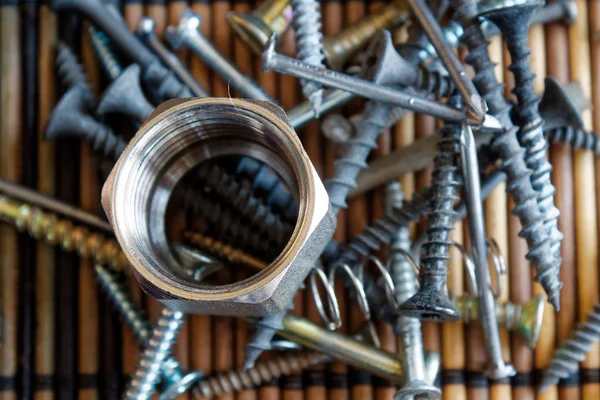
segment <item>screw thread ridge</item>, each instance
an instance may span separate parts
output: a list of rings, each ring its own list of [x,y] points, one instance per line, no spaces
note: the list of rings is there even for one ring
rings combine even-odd
[[[34,238],[43,240],[52,245],[58,245],[67,252],[76,252],[80,257],[91,258],[96,264],[108,265],[116,270],[124,270],[129,264],[118,243],[114,240],[108,239],[97,233],[93,233],[83,226],[72,224],[69,220],[59,219],[54,214],[46,213],[35,207],[24,204],[18,207],[18,214],[15,219],[15,225],[18,230],[26,232]]]
[[[86,137],[87,140],[91,142],[93,149],[98,152],[104,157],[114,160],[116,162],[124,150],[127,145],[124,139],[114,133],[114,131],[108,126],[94,120],[96,122],[96,126],[94,130],[87,130],[82,132]]]
[[[569,126],[552,129],[548,131],[544,131],[544,135],[548,141],[557,142],[572,146],[573,150],[582,149],[593,152],[595,156],[600,156],[600,138],[597,133],[578,129]]]
[[[566,378],[572,373],[577,371],[581,362],[585,361],[586,357],[585,353],[591,350],[591,344],[600,342],[600,304],[596,304],[592,313],[588,314],[586,322],[580,324],[577,328],[556,352],[548,367],[545,371],[540,385],[543,390],[549,386],[558,383],[559,379]]]
[[[118,78],[122,71],[122,67],[113,52],[110,46],[109,41],[105,34],[92,26],[88,26],[88,32],[89,38],[95,53],[101,65],[112,82],[113,81]]]
[[[125,392],[124,398],[132,400],[136,400],[149,399],[155,391],[156,384],[160,380],[162,364],[170,358],[172,347],[175,342],[178,333],[184,321],[185,317],[183,313],[178,311],[173,311],[165,307],[163,308],[146,347]]]
[[[78,61],[76,56],[72,51],[69,46],[63,42],[59,42],[56,57],[57,72],[62,81],[69,87],[75,86],[78,84],[87,84],[87,77],[82,66]]]
[[[214,377],[207,378],[199,382],[197,386],[202,395],[207,398],[212,398],[221,396],[225,394],[237,392],[247,389],[253,389],[280,377],[300,373],[305,369],[331,361],[330,357],[320,353],[313,352],[302,354],[291,354],[274,358],[270,360],[262,362],[258,362],[254,367],[246,370],[232,371],[220,374]]]
[[[297,58],[315,66],[325,67],[322,42],[320,5],[318,1],[314,0],[292,0],[291,3],[293,8],[294,14],[293,26],[295,31],[297,47]],[[320,84],[302,79],[301,84],[304,95],[310,102],[318,117],[318,110],[322,102],[323,88]]]
[[[499,156],[502,161],[500,168],[507,176],[507,183],[506,190],[513,198],[515,205],[512,213],[518,217],[522,225],[522,229],[519,235],[525,239],[528,245],[527,259],[531,261],[536,271],[536,281],[540,282],[554,306],[558,305],[558,297],[561,284],[559,278],[559,271],[561,260],[552,249],[552,242],[544,226],[544,217],[538,204],[538,196],[533,186],[531,177],[532,173],[524,158],[525,149],[521,146],[517,138],[517,129],[510,120],[510,106],[502,95],[502,84],[498,83],[493,70],[493,64],[490,59],[485,38],[479,26],[473,24],[466,29],[463,40],[469,50],[469,55],[466,60],[469,65],[473,66],[476,74],[473,80],[477,89],[486,101],[492,114],[500,119],[507,129],[502,133],[494,137],[490,145],[493,152]]]
[[[356,135],[345,144],[346,151],[343,156],[334,162],[334,175],[324,183],[327,190],[334,213],[337,213],[341,209],[347,208],[346,199],[350,190],[356,186],[356,179],[359,172],[367,166],[366,160],[371,150],[377,147],[376,141],[380,133],[386,128],[388,118],[391,108],[386,105],[372,102],[368,102],[365,106],[366,110],[360,119],[355,123],[356,127]]]

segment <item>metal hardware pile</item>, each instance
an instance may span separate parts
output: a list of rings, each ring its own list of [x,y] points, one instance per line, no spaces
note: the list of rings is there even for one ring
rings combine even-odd
[[[224,57],[200,31],[202,18],[188,8],[160,40],[153,19],[144,16],[136,32],[130,32],[117,10],[97,0],[53,0],[50,6],[55,13],[81,15],[91,24],[87,32],[109,84],[96,96],[74,51],[64,43],[57,48],[56,69],[65,91],[43,132],[47,140],[67,138],[89,141],[105,162],[102,206],[108,221],[4,180],[0,184],[0,219],[31,236],[93,261],[99,283],[144,351],[123,395],[124,399],[172,399],[189,390],[196,399],[255,387],[277,377],[337,360],[396,384],[396,398],[438,398],[443,393],[435,384],[441,355],[423,350],[422,321],[479,323],[485,338],[488,378],[499,381],[517,374],[501,347],[500,327],[516,332],[531,349],[536,348],[546,301],[558,311],[561,293],[561,234],[547,151],[551,140],[600,154],[597,135],[585,130],[581,112],[590,105],[576,83],[565,85],[546,77],[544,93],[535,92],[527,37],[531,24],[570,23],[578,16],[574,1],[561,1],[546,5],[543,0],[394,0],[333,37],[322,35],[318,0],[267,0],[249,14],[230,12],[227,18],[234,32],[261,60],[262,70],[298,77],[305,101],[285,111],[267,92]],[[244,368],[215,378],[181,368],[172,351],[186,313],[235,316],[252,322],[254,330],[245,348]],[[522,228],[518,235],[527,244],[527,259],[546,295],[520,305],[499,300],[507,267],[495,238],[487,237],[483,200],[503,180]],[[600,341],[600,309],[600,304],[555,354],[540,383],[543,389],[574,372],[592,343]],[[375,188],[386,188],[382,215],[346,244],[335,241],[336,216],[347,207],[347,199]],[[440,119],[436,134],[368,163],[381,135],[412,111]],[[333,177],[322,181],[294,130],[315,119],[336,150]],[[224,79],[240,97],[212,98],[174,53],[188,50]],[[505,97],[504,85],[497,80],[486,40],[501,34],[510,55],[514,98]],[[146,293],[164,306],[157,320],[147,322],[119,278],[132,272]],[[341,283],[364,317],[363,328],[348,335],[338,330],[347,324],[337,302]],[[316,324],[290,312],[297,291],[309,286],[323,324]],[[431,185],[405,200],[398,176],[432,166]],[[447,290],[448,264],[452,255],[461,257],[470,293],[459,297]],[[402,357],[380,348],[375,323],[386,322],[400,338]],[[106,121],[119,114],[136,127],[137,132],[129,141]],[[288,29],[295,30],[296,58],[280,53],[279,41]],[[365,98],[360,112],[347,118],[332,111],[358,98]],[[450,237],[456,221],[467,220],[469,240],[458,244]],[[427,227],[420,236],[411,235],[411,225],[426,217]],[[407,33],[404,41],[395,40],[397,30]],[[288,350],[268,360],[262,354]],[[465,51],[464,63],[458,55],[457,47]]]

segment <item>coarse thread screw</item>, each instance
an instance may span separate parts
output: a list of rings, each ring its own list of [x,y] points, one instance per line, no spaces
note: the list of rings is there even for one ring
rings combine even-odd
[[[399,306],[399,314],[426,320],[441,321],[456,320],[460,318],[460,313],[448,297],[446,293],[447,262],[449,258],[450,232],[454,227],[454,203],[459,200],[458,191],[461,185],[457,178],[460,173],[459,163],[461,127],[448,123],[440,129],[440,139],[437,145],[438,153],[435,158],[432,179],[430,209],[428,216],[427,241],[424,245],[425,254],[420,272],[420,288],[416,294]]]
[[[551,385],[558,383],[559,379],[566,378],[571,374],[577,371],[580,363],[586,360],[585,354],[591,350],[591,344],[600,342],[600,304],[596,304],[592,313],[588,314],[586,322],[580,324],[578,327],[555,353],[554,357],[550,362],[548,367],[544,372],[540,388],[542,391],[547,389]]]
[[[318,0],[291,0],[291,2],[294,14],[293,19],[293,25],[296,37],[297,53],[297,57],[301,60],[313,65],[325,68],[324,61],[321,27],[321,20],[320,6]],[[304,95],[308,99],[317,118],[319,115],[319,110],[322,102],[323,88],[321,84],[302,79],[300,81]]]
[[[398,389],[396,398],[411,398],[415,396],[427,398],[437,398],[440,394],[440,390],[426,381],[425,362],[422,339],[421,324],[419,320],[415,318],[399,316],[394,330],[400,336],[405,362],[406,383]],[[401,251],[410,252],[410,232],[407,227],[403,227],[398,230],[397,234],[390,243],[389,268],[394,285],[396,301],[400,304],[412,297],[417,291],[417,283],[415,273],[409,261]],[[385,208],[390,209],[396,209],[402,207],[403,195],[401,185],[396,180],[387,184],[385,196]]]
[[[183,312],[170,310],[169,308],[163,307],[150,337],[135,371],[132,376],[124,395],[124,398],[130,400],[143,400],[150,399],[152,395],[156,392],[156,386],[161,375],[161,367],[170,357],[177,335],[185,319]]]
[[[324,354],[313,352],[308,353],[290,354],[271,359],[263,362],[259,362],[252,368],[243,370],[221,373],[214,377],[207,378],[198,383],[198,388],[204,398],[212,398],[222,396],[229,393],[239,392],[245,389],[253,389],[283,376],[292,375],[297,374],[310,367],[330,362],[333,358]]]
[[[529,61],[531,53],[528,46],[528,31],[533,11],[545,2],[541,0],[530,0],[509,6],[488,1],[481,4],[483,11],[479,16],[484,17],[493,22],[501,31],[511,57],[509,68],[513,74],[515,81],[515,86],[512,91],[517,97],[516,117],[521,128],[519,135],[519,141],[526,149],[525,162],[532,171],[531,181],[538,195],[538,205],[544,218],[545,227],[550,237],[553,254],[560,255],[560,242],[563,236],[558,229],[558,221],[559,211],[554,204],[554,197],[555,189],[551,182],[550,174],[553,166],[546,160],[546,150],[548,145],[543,136],[543,120],[540,115],[538,107],[540,99],[534,90],[533,83],[535,75],[531,69]],[[558,304],[559,288],[549,294],[549,301],[553,304]],[[559,268],[548,272],[558,274]]]
[[[573,150],[582,149],[593,152],[595,156],[600,156],[600,139],[597,133],[593,132],[589,132],[569,126],[544,131],[544,135],[548,141],[555,143],[560,143],[572,146]]]
[[[109,239],[97,233],[92,233],[84,227],[72,224],[69,220],[57,218],[54,214],[46,213],[37,208],[21,202],[16,201],[4,196],[0,196],[0,218],[16,227],[19,231],[26,232],[35,239],[41,239],[52,245],[58,245],[67,252],[75,252],[81,257],[90,258],[97,264],[107,265],[116,270],[124,270],[130,265],[116,240]]]
[[[244,360],[243,369],[246,370],[253,367],[260,356],[265,351],[272,350],[271,341],[277,332],[283,330],[283,320],[289,309],[293,308],[293,304],[289,304],[286,309],[281,310],[275,314],[266,316],[259,319],[253,324],[254,328],[254,331],[248,342],[244,347]]]
[[[110,80],[113,81],[121,74],[122,68],[111,48],[107,36],[92,26],[88,26],[88,32],[89,38],[97,58]]]
[[[142,311],[138,309],[123,287],[116,274],[112,273],[100,265],[96,265],[97,280],[100,286],[106,293],[109,299],[116,307],[120,315],[129,326],[134,337],[140,344],[144,346],[148,345],[152,332],[151,328]],[[183,375],[180,367],[177,361],[172,358],[168,358],[161,366],[161,371],[168,385],[160,396],[160,400],[165,400],[174,398],[192,386],[196,382],[204,376],[201,372],[193,372]],[[197,389],[193,389],[195,397],[201,397],[196,393]]]
[[[73,87],[80,84],[85,86],[86,93],[86,99],[88,102],[89,107],[93,107],[93,103],[95,103],[95,97],[87,80],[87,77],[82,66],[78,61],[76,56],[68,45],[63,42],[59,42],[56,57],[57,73],[67,87]]]
[[[476,87],[485,100],[491,113],[500,120],[505,127],[505,131],[495,136],[491,143],[491,150],[503,160],[500,169],[507,174],[508,183],[505,190],[513,197],[515,205],[513,212],[520,220],[522,229],[519,235],[525,239],[528,245],[527,259],[531,261],[536,271],[536,281],[540,282],[548,296],[549,301],[555,308],[559,308],[559,291],[562,284],[559,279],[560,257],[553,251],[552,242],[544,226],[544,216],[538,204],[538,197],[531,180],[532,172],[524,159],[525,150],[521,146],[517,138],[517,129],[512,123],[510,116],[511,107],[503,96],[503,85],[497,81],[494,70],[494,65],[491,61],[487,48],[488,44],[478,24],[474,22],[466,28],[462,40],[470,51],[465,61],[474,68],[476,74],[473,80]]]
[[[337,214],[340,209],[347,208],[346,199],[350,190],[356,187],[356,179],[359,172],[367,166],[366,160],[371,150],[377,147],[377,139],[380,134],[385,128],[388,117],[391,107],[387,105],[368,101],[365,105],[365,110],[361,119],[355,123],[356,127],[356,135],[348,141],[345,147],[345,151],[342,157],[334,161],[334,175],[324,183],[328,193],[333,212]]]

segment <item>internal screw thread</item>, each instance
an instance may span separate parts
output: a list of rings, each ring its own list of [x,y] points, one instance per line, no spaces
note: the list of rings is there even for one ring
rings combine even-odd
[[[162,364],[170,358],[172,347],[175,342],[178,333],[185,319],[184,313],[177,311],[173,311],[165,307],[163,308],[146,347],[143,352],[137,367],[129,383],[124,396],[125,399],[136,400],[142,400],[150,399],[160,378]]]
[[[323,45],[323,51],[328,64],[333,70],[339,70],[343,67],[347,60],[366,44],[374,35],[379,30],[397,26],[405,22],[408,18],[408,13],[400,10],[397,4],[391,3],[364,18],[335,35],[325,37],[322,41]]]
[[[334,161],[334,175],[324,183],[328,193],[333,212],[337,214],[338,210],[347,208],[346,199],[350,190],[356,187],[356,179],[360,171],[367,167],[366,160],[371,150],[377,147],[376,141],[379,135],[385,128],[391,108],[383,104],[372,102],[368,102],[365,106],[365,111],[360,119],[355,122],[357,135],[348,141],[345,147],[346,151],[342,157]]]
[[[544,135],[548,141],[556,143],[561,143],[572,146],[573,150],[582,149],[592,151],[595,156],[600,156],[600,139],[597,133],[584,131],[570,126],[552,129],[548,131],[544,131]]]
[[[111,81],[113,81],[118,78],[122,71],[122,67],[110,47],[109,41],[103,32],[101,32],[92,26],[88,26],[88,33],[91,43],[100,63]]]
[[[46,213],[39,209],[26,204],[13,201],[0,195],[0,218],[14,225],[19,231],[26,232],[35,239],[41,239],[52,245],[60,245],[62,249],[68,252],[76,252],[80,257],[90,258],[97,264],[107,265],[116,270],[125,270],[129,264],[118,243],[112,239],[108,239],[97,233],[92,233],[84,227],[72,224],[69,220],[57,218],[54,214]]]
[[[325,68],[323,51],[321,27],[321,16],[319,2],[315,0],[291,0],[294,13],[293,25],[296,35],[297,53],[297,57],[301,60],[313,65]],[[323,89],[320,84],[308,80],[300,79],[304,96],[308,99],[312,106],[315,114],[318,118],[320,108],[322,101]]]
[[[479,26],[473,23],[466,30],[462,39],[470,51],[465,61],[474,68],[476,74],[473,81],[477,89],[486,102],[492,114],[500,120],[506,128],[504,132],[494,137],[490,145],[492,152],[498,155],[502,161],[500,168],[507,176],[507,182],[506,190],[513,198],[515,205],[513,214],[518,217],[522,226],[522,231],[518,234],[526,240],[529,250],[527,257],[532,263],[536,271],[536,281],[540,282],[548,296],[549,300],[556,309],[559,305],[559,291],[562,285],[559,279],[560,257],[553,251],[552,242],[544,226],[544,217],[538,204],[538,197],[533,185],[531,177],[532,173],[524,158],[525,151],[521,146],[517,138],[517,129],[512,123],[510,117],[510,106],[505,99],[502,93],[503,85],[497,81],[487,48],[488,44]]]
[[[540,388],[544,391],[549,386],[558,383],[559,379],[566,378],[571,374],[577,371],[581,362],[585,361],[586,357],[585,353],[590,352],[592,343],[596,343],[600,341],[600,304],[596,304],[592,313],[588,314],[586,322],[580,324],[578,327],[556,352],[548,367],[544,372]]]
[[[508,50],[511,56],[511,63],[509,67],[515,79],[515,86],[512,92],[517,98],[516,116],[522,129],[519,134],[519,141],[526,149],[525,162],[532,171],[531,180],[534,188],[538,193],[538,205],[544,218],[545,226],[549,234],[554,254],[560,254],[560,242],[563,236],[558,229],[558,221],[559,211],[554,204],[554,197],[555,189],[551,182],[550,174],[553,166],[546,160],[546,151],[548,145],[543,136],[543,120],[540,115],[538,107],[540,99],[534,90],[533,82],[535,75],[531,69],[529,60],[531,53],[528,47],[528,31],[531,13],[539,4],[535,2],[526,5],[503,8],[487,13],[486,17],[494,23],[500,29],[507,44]]]
[[[330,357],[324,354],[313,352],[301,354],[293,354],[282,356],[263,362],[259,362],[252,368],[245,370],[232,371],[220,374],[214,377],[207,378],[201,381],[197,386],[202,395],[206,398],[212,398],[221,396],[230,393],[240,392],[245,389],[253,389],[283,376],[297,374],[310,367],[323,364],[331,361]]]

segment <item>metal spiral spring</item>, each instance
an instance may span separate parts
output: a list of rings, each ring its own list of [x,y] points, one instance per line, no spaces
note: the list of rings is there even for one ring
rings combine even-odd
[[[162,364],[169,359],[178,333],[185,319],[183,312],[170,310],[164,306],[149,339],[147,345],[144,349],[137,367],[128,385],[123,398],[130,400],[136,400],[149,399],[152,394],[156,392],[155,388],[160,379],[162,373],[161,368]]]
[[[536,271],[536,281],[541,283],[551,302],[556,306],[558,302],[557,296],[562,285],[558,278],[561,261],[552,250],[552,242],[544,227],[544,217],[538,205],[538,198],[531,179],[532,172],[527,165],[524,159],[525,150],[521,147],[517,138],[517,132],[518,128],[513,125],[510,116],[511,105],[505,100],[503,93],[504,84],[498,82],[495,75],[494,66],[489,56],[488,49],[488,44],[478,24],[473,24],[466,28],[462,40],[470,51],[465,61],[473,67],[476,73],[473,82],[480,93],[486,101],[491,113],[501,121],[506,128],[502,134],[494,138],[490,146],[493,153],[498,154],[503,162],[499,168],[507,174],[508,182],[506,190],[513,198],[515,205],[513,212],[520,220],[522,227],[520,234],[527,242],[529,251],[526,258],[531,261]]]
[[[11,207],[18,207],[14,220],[16,228],[20,231],[26,232],[36,239],[42,239],[52,245],[60,245],[62,249],[68,252],[75,252],[83,258],[92,258],[95,263],[107,265],[116,270],[125,270],[130,265],[116,240],[109,239],[100,234],[91,232],[83,226],[73,225],[70,221],[57,218],[54,214],[46,213],[37,208],[22,204],[12,203]],[[4,206],[11,201],[7,198],[0,195],[0,203]]]
[[[356,179],[360,171],[367,167],[366,160],[371,150],[377,147],[376,141],[381,132],[385,129],[389,113],[391,109],[388,105],[372,102],[365,103],[365,111],[360,121],[356,122],[356,135],[346,143],[346,151],[342,157],[334,161],[334,173],[333,177],[325,181],[325,187],[328,193],[333,210],[336,214],[341,209],[347,208],[346,198],[351,189],[356,187]]]
[[[572,146],[573,150],[582,149],[592,151],[595,156],[600,156],[600,138],[596,132],[589,132],[571,127],[569,126],[552,129],[548,131],[544,131],[544,135],[548,141],[556,143],[561,143]]]
[[[579,363],[585,361],[586,357],[585,353],[591,351],[591,344],[600,342],[600,304],[596,304],[592,313],[588,314],[586,322],[580,324],[578,327],[556,352],[548,367],[544,372],[540,387],[543,391],[549,386],[558,383],[559,379],[569,377],[569,375],[578,371]]]
[[[313,65],[325,68],[322,42],[320,6],[318,0],[292,0],[291,2],[294,14],[293,25],[296,34],[297,54],[297,58]],[[321,107],[323,92],[323,88],[320,84],[302,79],[301,80],[302,91],[311,104],[316,117],[320,116],[318,111]]]
[[[214,236],[218,239],[232,243],[236,243],[237,247],[268,257],[276,256],[281,250],[285,242],[293,230],[293,226],[286,222],[282,222],[278,215],[273,213],[267,205],[253,195],[252,191],[245,188],[230,175],[217,165],[202,163],[194,172],[194,179],[207,185],[220,199],[229,203],[233,207],[228,207],[219,201],[209,200],[206,195],[199,193],[196,185],[189,185],[174,194],[183,201],[184,207],[202,215],[211,224],[215,232]]]
[[[309,353],[291,354],[277,357],[267,361],[259,362],[252,368],[245,370],[233,371],[204,379],[198,383],[197,387],[203,396],[207,398],[212,398],[221,396],[230,393],[239,392],[245,389],[253,389],[283,376],[302,373],[306,369],[310,367],[326,363],[331,361],[331,357],[321,353],[311,352]]]

